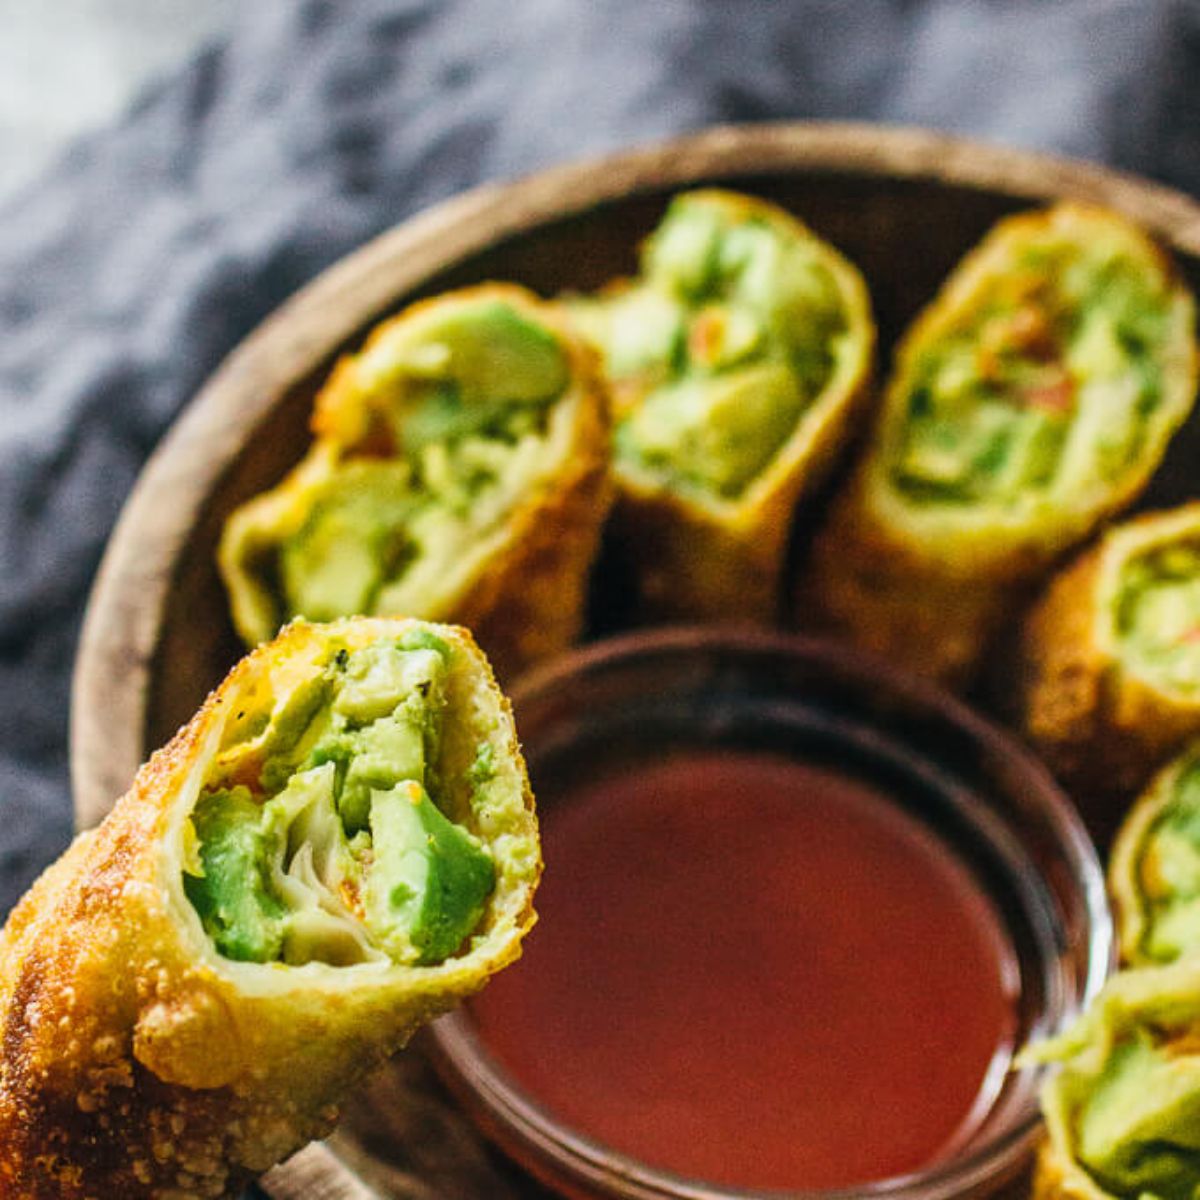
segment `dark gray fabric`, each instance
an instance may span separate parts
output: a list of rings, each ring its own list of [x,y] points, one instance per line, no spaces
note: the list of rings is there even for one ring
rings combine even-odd
[[[1016,0],[794,0],[430,0],[254,0],[228,42],[213,48],[145,99],[122,124],[79,143],[50,174],[0,212],[0,913],[69,839],[70,815],[66,762],[68,679],[83,602],[109,529],[142,461],[174,414],[235,342],[285,296],[347,250],[418,209],[480,181],[524,173],[556,161],[722,121],[783,117],[851,117],[922,124],[1109,161],[1200,193],[1200,7],[1189,0]]]

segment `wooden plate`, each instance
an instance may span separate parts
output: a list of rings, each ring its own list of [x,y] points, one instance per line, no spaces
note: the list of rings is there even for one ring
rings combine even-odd
[[[1103,203],[1132,217],[1174,249],[1193,287],[1200,287],[1200,207],[1179,193],[1098,167],[906,129],[823,123],[722,127],[653,147],[559,168],[507,186],[483,186],[388,231],[328,270],[279,309],[231,354],[181,416],[148,463],[116,526],[92,593],[82,635],[72,697],[71,764],[77,822],[90,827],[106,813],[150,751],[165,742],[240,655],[213,560],[221,523],[235,505],[278,480],[303,452],[310,399],[337,354],[360,341],[369,326],[418,296],[488,279],[516,280],[548,295],[565,287],[590,288],[633,268],[636,242],[653,227],[672,191],[714,182],[755,192],[792,209],[863,268],[871,288],[884,351],[959,258],[998,217],[1030,204],[1066,197]],[[359,1200],[373,1194],[339,1164],[350,1161],[381,1195],[495,1200],[543,1194],[492,1155],[432,1078],[417,1047],[351,1106],[333,1153],[314,1146],[267,1178],[274,1196]],[[1196,491],[1192,465],[1200,454],[1200,420],[1194,420],[1177,440],[1152,489],[1151,502],[1170,502]]]

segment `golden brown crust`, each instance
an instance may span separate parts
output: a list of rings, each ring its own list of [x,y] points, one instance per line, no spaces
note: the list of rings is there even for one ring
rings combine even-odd
[[[756,217],[782,226],[812,244],[835,282],[847,321],[847,340],[854,346],[855,362],[814,399],[767,468],[735,500],[691,498],[629,464],[614,463],[619,493],[613,529],[635,573],[644,616],[654,619],[732,619],[771,623],[779,616],[785,551],[797,504],[820,484],[871,400],[876,333],[866,286],[856,268],[785,209],[753,197],[712,189],[693,193],[731,208],[735,220]],[[621,396],[618,411],[635,403],[631,397]]]
[[[1025,620],[1021,641],[1018,706],[1024,731],[1038,746],[1054,772],[1067,779],[1082,779],[1087,773],[1086,749],[1095,743],[1101,727],[1104,699],[1106,656],[1093,634],[1096,614],[1094,596],[1099,564],[1099,549],[1091,549],[1058,575]],[[1100,747],[1101,752],[1118,748]]]
[[[273,603],[247,571],[247,557],[259,550],[257,529],[277,526],[282,508],[293,509],[288,493],[302,492],[323,478],[354,444],[370,437],[370,415],[359,394],[354,369],[356,359],[389,336],[395,327],[440,304],[493,299],[509,303],[555,333],[568,358],[570,385],[559,406],[569,406],[573,416],[557,470],[530,487],[506,518],[501,536],[486,535],[491,547],[460,585],[406,615],[465,624],[474,631],[502,678],[509,678],[538,659],[567,649],[577,639],[583,622],[587,577],[615,493],[609,469],[611,424],[608,395],[594,352],[576,336],[557,308],[516,285],[490,283],[421,301],[375,328],[359,354],[340,359],[315,401],[312,425],[317,440],[307,456],[276,489],[252,500],[229,519],[217,555],[229,593],[236,627],[249,645],[270,635],[270,622],[262,619],[263,602]],[[262,544],[272,546],[279,535],[275,532]]]
[[[981,586],[980,580],[920,554],[913,544],[895,537],[886,525],[872,521],[861,495],[864,485],[861,473],[856,473],[835,501],[812,546],[797,587],[794,615],[799,628],[817,628],[844,638],[916,674],[952,685],[966,684],[995,629],[1023,601],[1026,586],[1021,579],[1023,555],[1015,551],[1010,569],[1015,581],[988,580],[990,586]]]
[[[1107,1200],[1108,1196],[1086,1173],[1060,1151],[1047,1137],[1041,1143],[1038,1150],[1030,1200]]]
[[[337,1100],[356,1081],[401,1046],[418,1026],[484,984],[487,976],[520,954],[520,939],[533,922],[533,879],[504,898],[502,918],[490,918],[482,944],[436,968],[290,968],[273,965],[229,964],[212,951],[194,913],[181,910],[167,881],[177,866],[164,851],[173,814],[190,800],[180,791],[203,764],[225,713],[267,659],[287,654],[313,636],[313,626],[294,625],[239,664],[185,728],[141,769],[131,789],[97,830],[84,835],[44,874],[13,912],[0,939],[0,1194],[32,1200],[168,1200],[235,1195],[243,1183],[333,1126]],[[495,684],[465,631],[454,631],[454,641],[475,659],[481,687]],[[377,630],[404,622],[341,622]],[[532,797],[525,782],[525,808],[532,822]],[[518,754],[510,724],[507,745]]]
[[[1014,681],[1019,722],[1046,761],[1072,793],[1094,833],[1107,843],[1130,802],[1157,768],[1200,729],[1200,701],[1165,691],[1125,667],[1111,631],[1113,594],[1129,544],[1136,550],[1161,527],[1200,520],[1196,505],[1171,512],[1147,514],[1114,529],[1055,578],[1024,622]]]
[[[631,555],[637,572],[643,615],[652,619],[733,619],[772,624],[780,614],[781,580],[787,543],[798,504],[823,481],[849,434],[855,419],[871,402],[871,374],[867,369],[840,401],[835,419],[819,424],[804,454],[775,485],[729,516],[720,516],[665,488],[652,488],[619,473],[620,491],[614,515],[614,532]]]

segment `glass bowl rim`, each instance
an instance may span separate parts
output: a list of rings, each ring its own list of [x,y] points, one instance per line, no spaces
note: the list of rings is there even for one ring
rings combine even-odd
[[[965,701],[883,659],[836,640],[725,622],[701,625],[677,625],[619,633],[582,646],[526,671],[509,690],[519,722],[522,703],[551,694],[576,680],[654,656],[704,652],[745,657],[768,654],[826,670],[853,683],[868,683],[909,711],[919,709],[959,729],[991,753],[1002,755],[1026,783],[1071,869],[1071,877],[1088,930],[1086,979],[1074,1005],[1060,1017],[1060,1026],[1090,1002],[1116,965],[1116,949],[1102,863],[1074,805],[1038,757],[1009,730],[979,713]],[[799,1190],[741,1188],[691,1178],[649,1165],[587,1136],[556,1116],[519,1083],[490,1052],[461,1008],[436,1021],[430,1029],[436,1068],[503,1148],[518,1142],[553,1162],[546,1177],[559,1184],[565,1179],[603,1194],[637,1200],[948,1200],[992,1179],[1015,1176],[1038,1135],[1042,1117],[1036,1103],[970,1152],[907,1173],[844,1188]]]

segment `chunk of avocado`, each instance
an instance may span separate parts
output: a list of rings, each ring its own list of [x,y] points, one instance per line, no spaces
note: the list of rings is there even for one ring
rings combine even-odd
[[[614,378],[619,379],[654,371],[664,376],[674,368],[683,353],[685,328],[683,307],[678,300],[663,289],[650,286],[637,286],[600,301],[581,301],[571,307],[572,318],[590,340],[603,348],[607,372]]]
[[[344,464],[315,497],[309,516],[300,530],[281,544],[279,562],[282,588],[289,613],[315,620],[330,620],[349,613],[368,613],[379,586],[400,574],[412,551],[403,529],[416,503],[408,486],[410,471],[405,463],[365,460]]]
[[[192,815],[204,875],[183,874],[184,888],[206,931],[224,956],[241,961],[265,962],[278,958],[284,940],[286,907],[270,890],[268,868],[272,848],[262,826],[262,810],[244,786],[210,793],[199,801]]]
[[[909,426],[898,463],[898,476],[907,486],[923,488],[949,498],[974,496],[989,488],[993,479],[1008,462],[1008,454],[1021,418],[1010,408],[998,402],[980,402],[974,408],[947,404],[940,410]]]
[[[524,404],[555,399],[569,382],[566,357],[557,337],[547,328],[529,319],[504,300],[483,300],[473,304],[439,307],[414,316],[407,323],[403,342],[394,347],[397,370],[406,375],[455,385],[463,408],[497,402]],[[420,404],[401,418],[405,442],[410,447],[435,437],[445,437],[444,427],[466,421],[466,415],[449,403],[450,393],[444,390],[429,395],[436,402],[427,411]]]
[[[422,699],[435,698],[442,691],[446,667],[445,657],[437,647],[446,645],[438,640],[437,645],[380,642],[360,649],[346,657],[333,706],[334,712],[355,725],[362,725],[392,713],[400,702],[413,694]]]
[[[295,766],[308,756],[313,741],[319,736],[321,728],[327,721],[331,682],[325,675],[316,675],[297,684],[272,711],[261,744],[263,763],[260,779],[261,786],[269,793],[284,788]]]
[[[456,951],[480,919],[496,882],[493,860],[471,835],[448,820],[434,805],[423,787],[409,780],[388,791],[374,792],[369,815],[375,857],[365,876],[365,924],[374,940],[396,960],[428,964],[440,962]]]
[[[702,298],[714,285],[718,268],[723,222],[722,214],[708,201],[683,195],[672,202],[663,221],[643,247],[642,273],[659,285],[690,299]]]
[[[794,428],[805,402],[793,374],[780,362],[763,362],[711,377],[694,377],[652,394],[618,431],[617,448],[725,495],[735,495],[766,466]]]
[[[783,342],[823,342],[843,320],[833,279],[810,245],[786,236],[765,222],[749,222],[730,229],[722,242],[721,266],[730,279],[730,301],[752,313]]]
[[[349,835],[367,828],[373,790],[391,788],[403,780],[426,781],[426,767],[437,751],[439,717],[444,701],[445,660],[436,649],[419,647],[405,650],[393,643],[380,643],[357,651],[347,659],[333,707],[335,722],[314,747],[313,762],[333,761],[340,764],[338,809]]]
[[[397,648],[403,651],[422,650],[432,650],[448,665],[451,660],[453,652],[449,643],[435,634],[424,628],[415,628],[404,634],[396,643]]]
[[[372,793],[377,789],[394,787],[401,780],[425,778],[425,723],[411,718],[400,709],[394,717],[380,718],[365,728],[332,734],[318,746],[315,759],[343,763],[338,810],[348,834],[353,834],[368,827]]]
[[[1079,1116],[1079,1158],[1106,1190],[1118,1196],[1140,1197],[1151,1196],[1164,1200],[1194,1200],[1196,1179],[1200,1174],[1200,1058],[1188,1054],[1173,1056],[1167,1048],[1154,1046],[1147,1037],[1137,1036],[1115,1046],[1100,1080]]]
[[[416,455],[426,446],[453,442],[477,432],[494,418],[494,414],[483,406],[468,404],[462,390],[454,382],[434,381],[412,393],[417,398],[396,421],[396,427],[405,450]]]

